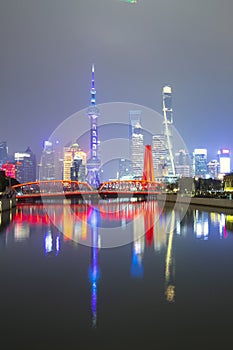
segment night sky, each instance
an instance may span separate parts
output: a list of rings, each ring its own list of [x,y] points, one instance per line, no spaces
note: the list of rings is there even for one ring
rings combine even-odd
[[[0,0],[0,116],[1,120],[0,141],[8,141],[9,153],[24,151],[28,146],[39,155],[43,140],[47,139],[58,125],[71,115],[88,106],[90,97],[91,64],[95,63],[96,73],[97,103],[116,102],[127,102],[146,106],[162,113],[161,89],[164,84],[172,85],[173,96],[174,123],[191,153],[194,148],[207,148],[212,160],[219,148],[228,147],[233,151],[232,124],[233,96],[233,23],[232,19],[233,7],[233,0],[139,0],[138,4],[129,4],[115,0]]]

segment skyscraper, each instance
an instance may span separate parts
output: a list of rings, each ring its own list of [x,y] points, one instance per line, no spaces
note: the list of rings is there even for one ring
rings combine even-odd
[[[7,142],[5,141],[1,141],[0,144],[0,168],[1,166],[1,165],[5,163],[8,159],[8,153]]]
[[[63,170],[63,180],[68,180],[85,181],[86,175],[86,153],[82,151],[77,143],[75,143],[70,146],[64,148]]]
[[[133,167],[132,169],[133,163],[132,164],[133,159],[133,155],[132,157],[133,150],[132,145],[133,145],[132,138],[134,131],[134,130],[137,125],[141,125],[141,118],[142,114],[141,110],[130,110],[129,113],[129,154],[131,158],[131,163],[129,169],[129,174],[131,174],[131,176],[134,176]]]
[[[190,158],[188,153],[185,149],[181,149],[175,153],[175,162],[176,174],[180,176],[186,177],[190,177],[192,175],[191,172],[191,165]]]
[[[143,173],[144,155],[144,154],[143,133],[141,125],[138,123],[135,127],[133,131],[131,142],[131,147],[132,167],[132,176],[135,178],[142,178]]]
[[[162,100],[163,110],[164,122],[163,120],[164,128],[164,133],[167,147],[167,157],[168,175],[175,175],[175,168],[173,152],[173,143],[172,139],[173,131],[173,120],[172,99],[172,90],[170,86],[164,86],[162,92]]]
[[[95,81],[95,72],[94,65],[92,65],[92,80],[90,94],[91,92],[91,104],[87,112],[90,119],[91,128],[90,129],[90,157],[87,162],[87,180],[95,189],[100,184],[99,173],[101,163],[99,158],[98,157],[98,124],[99,110],[96,106],[96,99],[95,94],[96,96]]]
[[[218,178],[219,168],[219,162],[215,159],[208,162],[207,167],[209,177],[213,179],[217,179]]]
[[[152,149],[153,161],[154,171],[155,177],[163,177],[168,175],[167,158],[168,153],[167,151],[167,147],[165,135],[161,134],[156,134],[158,135],[153,135],[152,140]]]
[[[226,148],[225,148],[218,150],[218,155],[220,168],[219,173],[222,174],[226,174],[230,173],[230,150]]]
[[[14,157],[16,162],[16,179],[21,183],[32,182],[36,181],[36,158],[35,154],[31,151],[30,147],[28,147],[25,152],[20,153],[20,152],[15,153]]]
[[[132,137],[133,132],[135,127],[137,124],[141,124],[141,120],[142,112],[139,110],[130,110],[129,113],[129,139],[133,138]]]
[[[194,176],[202,178],[206,178],[207,172],[207,149],[194,149],[193,156],[193,172]]]
[[[127,159],[123,158],[119,159],[119,179],[130,179],[131,175],[131,161]]]
[[[39,179],[42,180],[54,180],[55,178],[55,164],[54,151],[52,142],[48,141],[44,141],[44,146],[42,155],[41,159],[41,163],[39,171]]]

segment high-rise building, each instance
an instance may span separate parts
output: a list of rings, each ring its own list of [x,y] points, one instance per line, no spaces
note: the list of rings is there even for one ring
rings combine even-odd
[[[142,112],[139,110],[132,110],[130,111],[129,112],[129,139],[133,138],[132,137],[133,132],[135,127],[137,126],[135,125],[141,124],[141,120]]]
[[[141,125],[138,123],[135,127],[133,131],[131,142],[132,172],[133,179],[134,178],[142,178],[143,173],[144,157],[144,150],[143,137],[143,133]]]
[[[152,151],[153,161],[154,171],[155,177],[163,177],[168,175],[167,158],[168,153],[167,151],[167,147],[165,135],[161,134],[156,134],[158,135],[153,135],[152,140]]]
[[[194,149],[193,156],[193,172],[194,176],[202,178],[206,178],[207,174],[207,149]]]
[[[131,178],[133,173],[132,166],[132,138],[134,131],[134,130],[137,125],[141,125],[142,114],[141,110],[130,110],[129,113],[129,154],[131,158],[131,162],[129,170],[130,175],[131,173]]]
[[[215,159],[208,162],[207,167],[209,177],[213,179],[217,179],[218,178],[219,168],[219,162]]]
[[[180,176],[181,177],[188,177],[192,176],[191,169],[191,164],[189,154],[186,150],[182,149],[179,150],[179,151],[175,153],[175,163],[176,175]]]
[[[175,168],[173,152],[173,142],[172,138],[173,134],[173,120],[172,99],[172,90],[170,86],[164,86],[162,92],[163,113],[164,119],[163,123],[164,127],[164,132],[166,143],[167,153],[167,157],[168,175],[170,175],[174,176],[175,174]]]
[[[55,178],[55,158],[53,146],[52,142],[48,141],[44,141],[44,145],[42,154],[40,167],[39,172],[39,179],[42,180],[54,180]]]
[[[28,147],[25,152],[22,153],[18,152],[14,154],[14,156],[16,163],[16,179],[21,183],[33,182],[36,181],[36,157],[29,147]]]
[[[122,179],[130,179],[131,177],[131,161],[127,159],[123,158],[119,159],[119,177],[120,181]]]
[[[90,131],[90,156],[87,162],[87,180],[94,188],[98,187],[99,183],[100,183],[100,179],[99,175],[101,162],[100,161],[98,153],[98,148],[99,144],[98,139],[98,124],[99,110],[96,106],[96,99],[95,94],[96,96],[95,81],[95,72],[94,65],[92,65],[92,80],[90,94],[91,92],[91,104],[87,112],[90,119],[91,126]]]
[[[230,150],[227,148],[223,148],[218,151],[219,167],[220,165],[219,173],[222,174],[226,174],[230,173]]]
[[[8,159],[8,153],[7,142],[5,141],[1,141],[0,144],[0,168],[2,164],[6,163],[6,162]]]
[[[75,143],[70,146],[64,148],[63,170],[63,180],[68,180],[85,181],[86,177],[86,153],[82,151],[77,143]]]

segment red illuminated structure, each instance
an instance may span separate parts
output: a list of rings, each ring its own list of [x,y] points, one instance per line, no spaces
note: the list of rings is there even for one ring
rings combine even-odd
[[[144,162],[143,175],[142,180],[149,181],[155,182],[154,181],[154,171],[153,164],[152,153],[152,149],[151,145],[147,145],[145,146],[144,157]]]
[[[16,177],[16,173],[15,164],[10,163],[6,163],[2,165],[2,170],[6,171],[5,172],[6,177],[14,178]]]

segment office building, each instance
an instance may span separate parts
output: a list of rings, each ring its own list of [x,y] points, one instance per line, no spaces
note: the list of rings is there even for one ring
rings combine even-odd
[[[218,178],[219,168],[219,162],[215,159],[210,161],[207,164],[207,166],[208,176],[213,179],[217,179]]]
[[[181,149],[175,153],[175,158],[174,156],[175,162],[176,175],[180,177],[188,177],[192,176],[191,167],[191,162],[189,154],[185,149]]]
[[[219,170],[219,173],[222,175],[230,173],[230,166],[231,168],[230,159],[230,150],[227,148],[223,148],[218,151]]]
[[[127,159],[123,158],[122,158],[120,159],[119,160],[119,179],[121,180],[126,179],[130,179],[132,178],[131,173],[131,161]]]
[[[167,157],[167,161],[168,175],[174,176],[175,174],[175,168],[173,150],[173,120],[172,99],[172,90],[170,86],[164,86],[162,92],[162,104],[164,121],[163,122],[164,129],[163,134],[165,135],[167,154],[166,159]]]
[[[63,180],[67,180],[84,181],[86,180],[86,172],[87,174],[86,167],[86,153],[82,151],[77,143],[75,143],[70,146],[64,148],[63,169]]]
[[[131,143],[131,149],[132,169],[132,177],[135,178],[141,179],[143,174],[144,156],[143,132],[141,125],[138,123],[135,127],[132,134]]]
[[[195,177],[206,178],[207,174],[207,149],[194,149],[193,156],[193,174]]]
[[[8,153],[7,142],[5,141],[1,141],[0,144],[0,168],[2,164],[6,163],[6,162],[8,159]]]
[[[16,179],[21,183],[33,182],[36,181],[36,157],[29,147],[28,147],[25,152],[17,152],[14,154],[16,170]]]
[[[52,142],[48,141],[45,141],[44,144],[39,171],[39,179],[42,180],[54,180],[55,178],[55,156]]]
[[[152,140],[152,153],[153,159],[154,173],[155,177],[163,177],[168,175],[167,156],[168,156],[166,139],[165,135],[161,134],[156,134],[158,135],[153,135]]]

